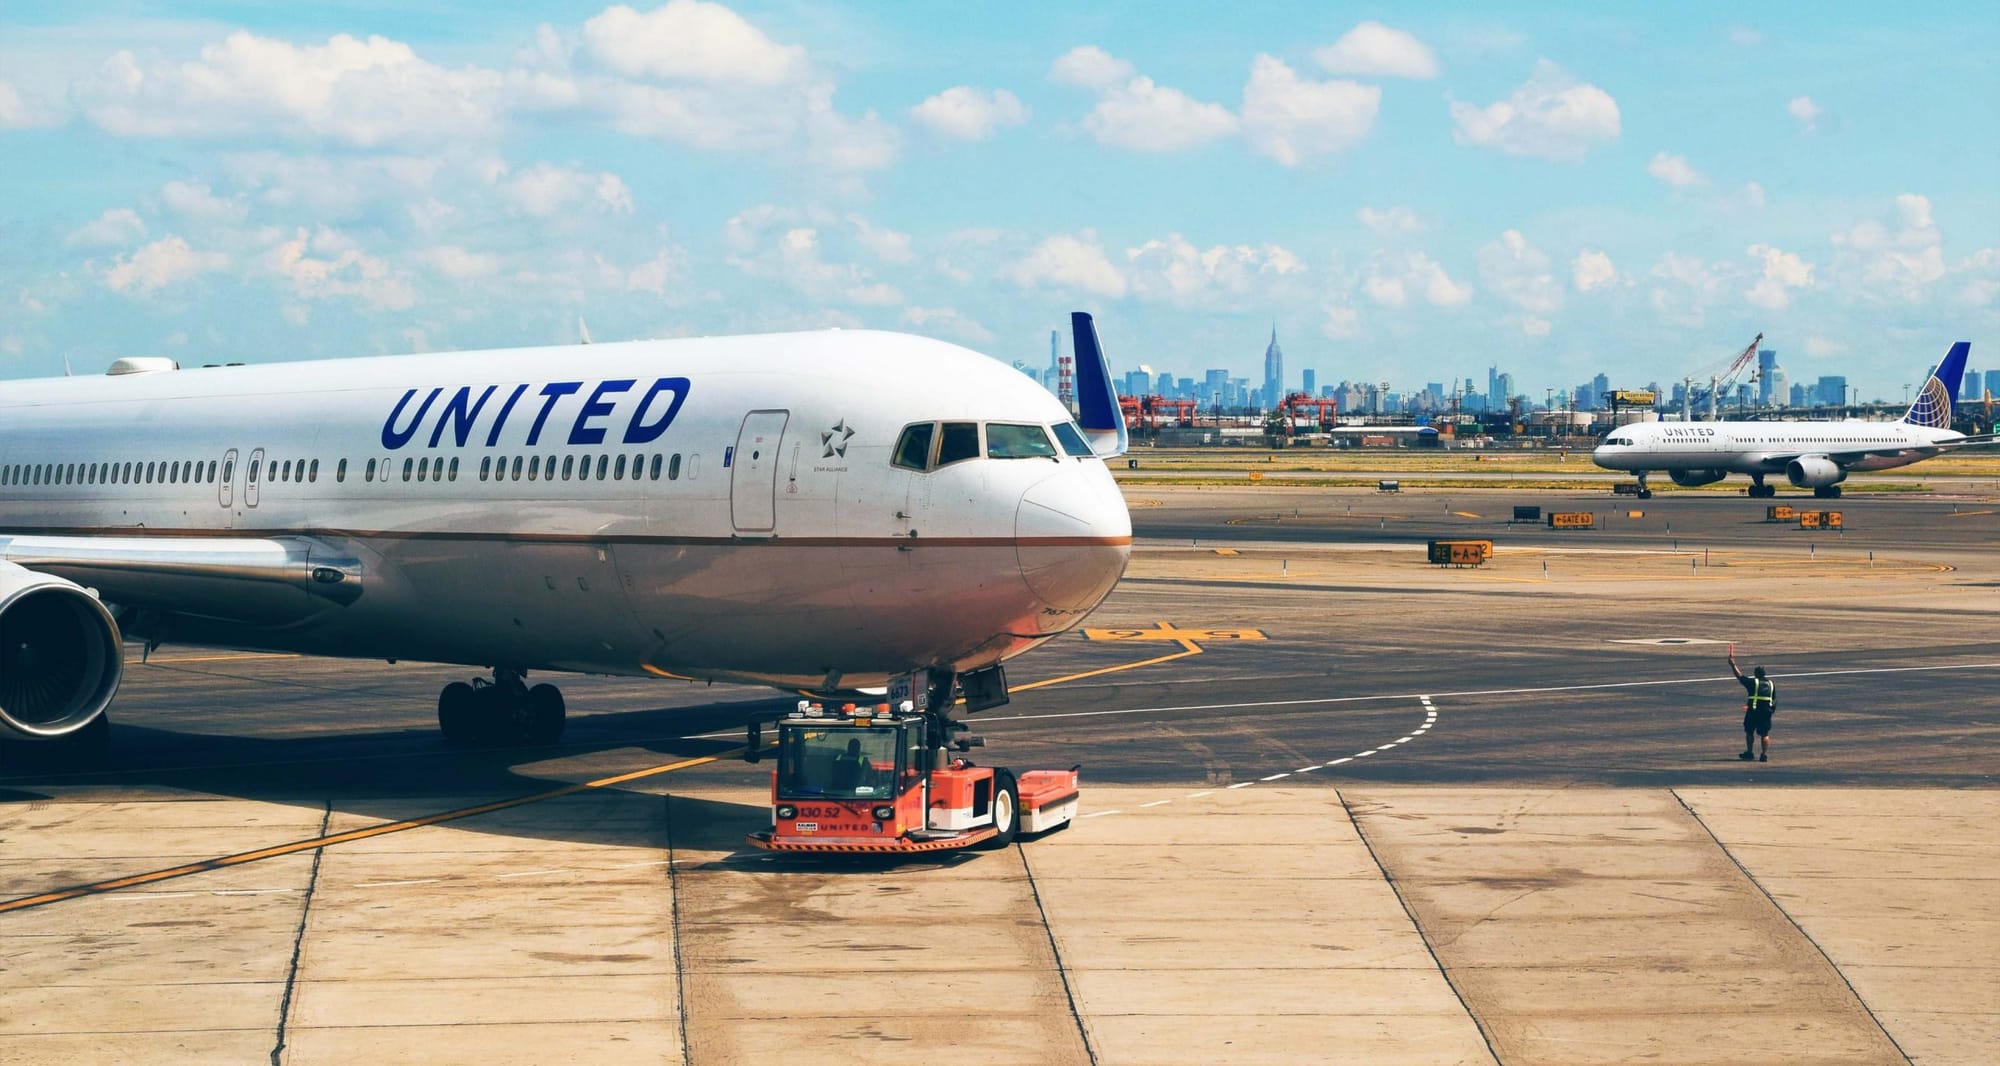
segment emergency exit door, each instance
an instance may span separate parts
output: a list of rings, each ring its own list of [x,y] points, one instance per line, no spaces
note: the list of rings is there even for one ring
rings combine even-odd
[[[733,526],[738,533],[774,533],[776,484],[780,448],[789,413],[784,410],[751,411],[743,421],[731,459],[731,513]]]

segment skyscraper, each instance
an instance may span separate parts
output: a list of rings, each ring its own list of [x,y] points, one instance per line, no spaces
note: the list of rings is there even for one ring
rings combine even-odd
[[[1772,375],[1776,367],[1777,354],[1775,350],[1760,350],[1758,352],[1758,394],[1757,401],[1760,406],[1771,406],[1773,393],[1772,384]]]
[[[1986,393],[2000,396],[2000,370],[1989,370],[1984,373],[1984,389]]]
[[[1276,335],[1275,324],[1273,324],[1270,341],[1265,354],[1264,369],[1263,403],[1265,407],[1275,407],[1283,397],[1283,357]]]
[[[1317,396],[1317,389],[1316,370],[1307,367],[1303,372],[1303,391],[1310,396]]]

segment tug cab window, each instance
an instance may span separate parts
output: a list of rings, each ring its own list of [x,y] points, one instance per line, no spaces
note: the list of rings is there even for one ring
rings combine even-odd
[[[939,467],[963,460],[980,457],[978,424],[971,422],[947,422],[942,424],[942,431],[935,465]]]
[[[928,468],[932,442],[935,435],[935,423],[921,423],[905,427],[897,443],[891,465],[901,468],[921,471]]]
[[[1053,458],[1057,455],[1056,447],[1050,440],[1043,426],[1036,424],[1017,424],[991,423],[986,427],[987,457],[996,459]]]

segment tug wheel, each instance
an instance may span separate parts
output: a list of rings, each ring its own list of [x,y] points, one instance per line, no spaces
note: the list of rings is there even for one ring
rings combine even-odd
[[[992,819],[996,834],[981,844],[983,848],[998,849],[1011,845],[1017,836],[1020,824],[1017,786],[1013,775],[1006,770],[996,769],[994,773],[994,792],[991,809]]]

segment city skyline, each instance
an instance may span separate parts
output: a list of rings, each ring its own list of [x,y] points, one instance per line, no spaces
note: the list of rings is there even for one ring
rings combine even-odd
[[[791,0],[552,3],[531,11],[445,0],[353,8],[201,2],[157,9],[21,0],[0,17],[0,378],[99,371],[116,356],[167,355],[191,364],[532,345],[601,340],[830,327],[904,329],[1037,365],[1041,334],[1076,308],[1094,312],[1112,360],[1263,380],[1257,344],[1275,325],[1291,367],[1415,386],[1504,364],[1531,395],[1593,377],[1669,382],[1764,332],[1795,381],[1842,374],[1866,396],[1899,396],[1908,365],[2000,325],[2000,141],[1991,134],[2000,22],[1973,3],[1761,9],[1715,3],[1583,12],[1563,4],[1432,5],[1383,17],[1362,8],[1148,3],[967,9],[942,20],[921,9]]]

